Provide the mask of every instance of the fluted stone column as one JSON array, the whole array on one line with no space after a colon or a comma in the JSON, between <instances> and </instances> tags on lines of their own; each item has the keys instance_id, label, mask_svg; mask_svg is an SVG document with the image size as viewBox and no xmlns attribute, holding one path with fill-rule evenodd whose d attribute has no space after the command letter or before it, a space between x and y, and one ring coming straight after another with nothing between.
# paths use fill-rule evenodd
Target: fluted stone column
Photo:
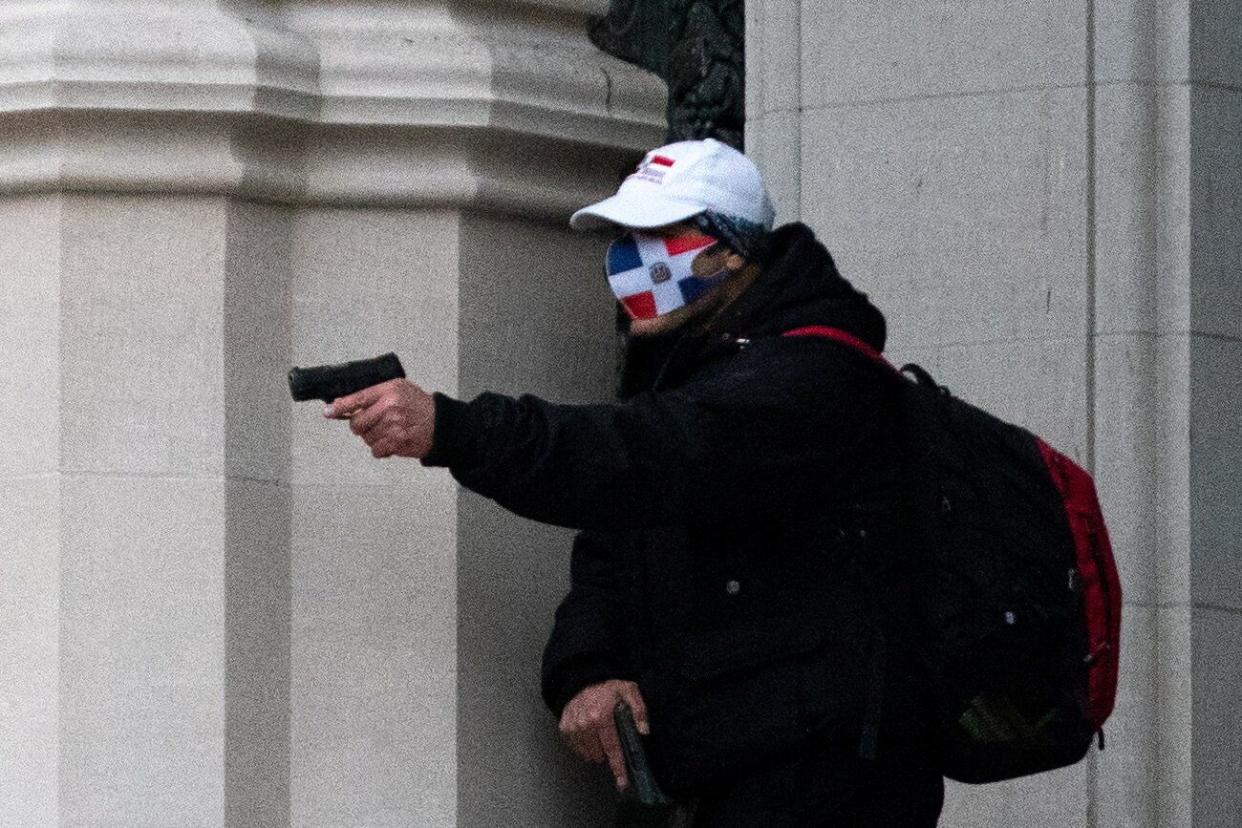
<instances>
[{"instance_id":1,"label":"fluted stone column","mask_svg":"<svg viewBox=\"0 0 1242 828\"><path fill-rule=\"evenodd\" d=\"M821 232L845 272L889 312L894 357L922 362L960 395L1035 430L1094 470L1116 549L1125 593L1121 689L1105 751L1070 769L987 788L949 787L944 825L1119 828L1235 825L1242 810L1242 734L1236 714L1242 702L1242 415L1242 160L1237 153L1242 127L1242 18L1237 4L1214 0L862 4L804 0L759 0L748 5L748 142L775 183L777 205L784 218L800 217Z\"/></svg>"},{"instance_id":2,"label":"fluted stone column","mask_svg":"<svg viewBox=\"0 0 1242 828\"><path fill-rule=\"evenodd\" d=\"M570 235L564 225L571 208L606 193L641 150L661 139L662 88L653 78L598 53L582 34L595 0L505 2L91 2L7 2L0 13L0 384L9 407L0 447L0 823L19 825L591 825L589 775L564 761L536 691L538 649L566 577L568 535L515 520L411 461L375 462L349 432L287 399L287 367L398 351L413 380L442 391L529 390L560 399L602 399L611 389L611 305L599 279L601 239Z\"/></svg>"}]
</instances>

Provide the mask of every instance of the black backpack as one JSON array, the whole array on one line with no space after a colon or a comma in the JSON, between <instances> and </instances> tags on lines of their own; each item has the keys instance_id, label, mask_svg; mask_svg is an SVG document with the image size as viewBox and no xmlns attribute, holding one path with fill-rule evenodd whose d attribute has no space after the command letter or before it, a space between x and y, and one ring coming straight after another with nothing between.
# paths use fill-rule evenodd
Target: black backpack
<instances>
[{"instance_id":1,"label":"black backpack","mask_svg":"<svg viewBox=\"0 0 1242 828\"><path fill-rule=\"evenodd\" d=\"M999 781L1079 762L1097 734L1103 748L1103 725L1113 707L1117 684L1121 591L1108 535L1090 475L1039 438L954 397L918 366L907 365L899 372L873 348L845 331L822 326L790 330L785 336L816 336L842 343L887 368L896 381L903 445L909 460L905 497L913 554L902 566L915 606L903 609L903 636L919 660L939 720L945 776L961 781L976 783Z\"/></svg>"}]
</instances>

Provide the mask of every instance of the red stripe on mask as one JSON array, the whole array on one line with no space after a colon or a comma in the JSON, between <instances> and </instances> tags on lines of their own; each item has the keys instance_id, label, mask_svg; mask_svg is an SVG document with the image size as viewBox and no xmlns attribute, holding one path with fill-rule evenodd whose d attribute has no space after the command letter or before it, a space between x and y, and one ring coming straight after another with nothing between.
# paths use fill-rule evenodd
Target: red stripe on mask
<instances>
[{"instance_id":1,"label":"red stripe on mask","mask_svg":"<svg viewBox=\"0 0 1242 828\"><path fill-rule=\"evenodd\" d=\"M670 237L665 239L665 245L670 257L695 250L704 249L716 243L716 240L706 235L695 234L684 236Z\"/></svg>"}]
</instances>

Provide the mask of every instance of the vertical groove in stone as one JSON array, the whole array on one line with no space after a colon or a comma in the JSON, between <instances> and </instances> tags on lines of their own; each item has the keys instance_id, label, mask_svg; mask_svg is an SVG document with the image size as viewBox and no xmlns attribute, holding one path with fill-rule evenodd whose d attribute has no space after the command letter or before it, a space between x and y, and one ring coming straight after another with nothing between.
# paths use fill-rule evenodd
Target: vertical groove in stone
<instances>
[{"instance_id":1,"label":"vertical groove in stone","mask_svg":"<svg viewBox=\"0 0 1242 828\"><path fill-rule=\"evenodd\" d=\"M1086 0L1085 46L1086 94L1086 203L1085 207L1086 281L1086 333L1085 408L1087 421L1085 430L1084 465L1094 474L1096 470L1096 330L1096 251L1096 35L1095 0ZM1099 775L1098 760L1095 750L1089 748L1085 770L1086 780L1086 823L1089 828L1097 828L1098 822Z\"/></svg>"},{"instance_id":2,"label":"vertical groove in stone","mask_svg":"<svg viewBox=\"0 0 1242 828\"><path fill-rule=\"evenodd\" d=\"M1086 248L1086 403L1087 427L1085 432L1084 463L1090 471L1095 472L1095 378L1096 270L1096 98L1095 11L1094 0L1086 0L1086 202L1085 208L1086 228L1085 236Z\"/></svg>"},{"instance_id":3,"label":"vertical groove in stone","mask_svg":"<svg viewBox=\"0 0 1242 828\"><path fill-rule=\"evenodd\" d=\"M798 70L795 81L796 86L797 116L794 121L796 133L793 137L796 165L799 173L794 179L794 202L797 206L798 214L791 219L801 220L804 214L802 177L801 172L803 168L803 121L805 106L802 78L804 73L802 25L803 19L802 0L792 0L795 6L796 34L794 42L797 53L797 62Z\"/></svg>"},{"instance_id":4,"label":"vertical groove in stone","mask_svg":"<svg viewBox=\"0 0 1242 828\"><path fill-rule=\"evenodd\" d=\"M250 824L285 825L290 824L291 608L292 497L290 491L291 407L279 378L291 361L293 212L289 208L232 202L225 207L223 316L225 517L224 578L225 665L224 824L231 827Z\"/></svg>"}]
</instances>

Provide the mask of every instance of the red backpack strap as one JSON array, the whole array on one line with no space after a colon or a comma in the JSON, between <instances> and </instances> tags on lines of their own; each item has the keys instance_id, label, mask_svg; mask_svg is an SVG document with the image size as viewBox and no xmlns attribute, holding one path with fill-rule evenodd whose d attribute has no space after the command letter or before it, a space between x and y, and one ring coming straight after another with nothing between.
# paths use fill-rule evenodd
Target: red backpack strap
<instances>
[{"instance_id":1,"label":"red backpack strap","mask_svg":"<svg viewBox=\"0 0 1242 828\"><path fill-rule=\"evenodd\" d=\"M829 339L851 347L878 364L882 365L895 373L901 373L882 354L868 343L848 332L841 329L824 326L806 326L787 331L781 336L790 337L797 337L808 336Z\"/></svg>"}]
</instances>

